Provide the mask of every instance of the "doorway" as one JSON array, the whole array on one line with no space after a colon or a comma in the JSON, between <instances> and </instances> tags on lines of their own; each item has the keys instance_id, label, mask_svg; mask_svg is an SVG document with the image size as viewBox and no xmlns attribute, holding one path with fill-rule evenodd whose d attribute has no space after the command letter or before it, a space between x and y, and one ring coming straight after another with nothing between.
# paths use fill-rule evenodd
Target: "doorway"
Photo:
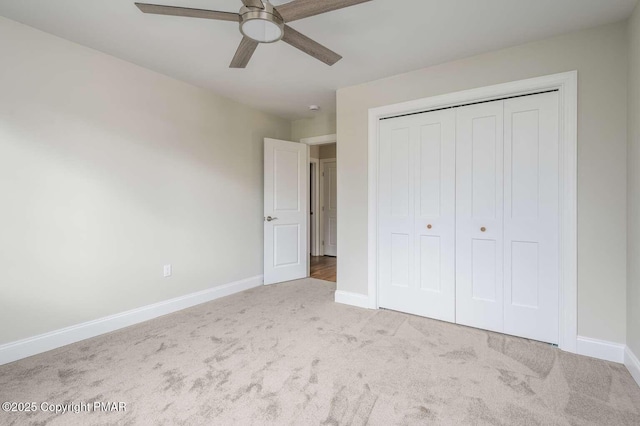
<instances>
[{"instance_id":1,"label":"doorway","mask_svg":"<svg viewBox=\"0 0 640 426\"><path fill-rule=\"evenodd\" d=\"M310 179L309 194L309 209L310 277L322 280L336 282L337 278L337 256L338 252L337 235L338 218L337 211L337 145L334 135L301 141L310 145L309 150L309 175Z\"/></svg>"}]
</instances>

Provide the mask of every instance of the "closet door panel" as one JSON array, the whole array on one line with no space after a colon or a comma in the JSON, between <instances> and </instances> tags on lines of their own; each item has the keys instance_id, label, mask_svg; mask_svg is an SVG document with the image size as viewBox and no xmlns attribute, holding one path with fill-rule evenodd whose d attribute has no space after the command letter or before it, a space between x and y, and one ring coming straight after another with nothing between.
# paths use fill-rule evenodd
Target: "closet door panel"
<instances>
[{"instance_id":1,"label":"closet door panel","mask_svg":"<svg viewBox=\"0 0 640 426\"><path fill-rule=\"evenodd\" d=\"M380 125L379 216L379 260L380 300L389 303L384 307L394 308L402 301L401 296L414 286L413 244L414 200L414 181L412 148L414 132L410 125L410 120L384 121Z\"/></svg>"},{"instance_id":2,"label":"closet door panel","mask_svg":"<svg viewBox=\"0 0 640 426\"><path fill-rule=\"evenodd\" d=\"M499 332L504 330L503 307L504 301L503 280L503 105L503 101L487 103L457 108L456 202L456 323Z\"/></svg>"},{"instance_id":3,"label":"closet door panel","mask_svg":"<svg viewBox=\"0 0 640 426\"><path fill-rule=\"evenodd\" d=\"M425 316L451 322L455 322L455 110L444 110L423 114L416 117L419 131L415 156L418 161L416 165L416 198L414 230L416 237L416 272L420 285L422 304L424 308Z\"/></svg>"},{"instance_id":4,"label":"closet door panel","mask_svg":"<svg viewBox=\"0 0 640 426\"><path fill-rule=\"evenodd\" d=\"M505 101L505 215L504 223L505 241L505 333L552 343L558 343L559 335L558 327L559 319L559 156L558 93L555 92L512 99Z\"/></svg>"},{"instance_id":5,"label":"closet door panel","mask_svg":"<svg viewBox=\"0 0 640 426\"><path fill-rule=\"evenodd\" d=\"M452 322L455 320L455 244L454 236L455 188L455 111L447 110L399 118L384 120L380 124L378 237L379 241L379 306L386 308Z\"/></svg>"}]
</instances>

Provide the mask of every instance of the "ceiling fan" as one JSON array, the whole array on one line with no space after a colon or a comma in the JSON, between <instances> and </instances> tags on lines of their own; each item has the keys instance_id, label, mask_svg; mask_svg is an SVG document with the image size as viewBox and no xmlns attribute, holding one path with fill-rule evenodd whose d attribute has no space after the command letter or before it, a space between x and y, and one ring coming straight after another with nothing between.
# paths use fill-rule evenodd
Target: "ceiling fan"
<instances>
[{"instance_id":1,"label":"ceiling fan","mask_svg":"<svg viewBox=\"0 0 640 426\"><path fill-rule=\"evenodd\" d=\"M273 43L281 40L317 59L331 66L340 60L341 56L290 27L287 23L297 20L366 2L372 0L294 0L277 7L273 6L269 0L241 0L243 5L238 13L139 3L134 3L144 13L209 19L238 22L243 37L229 68L245 68L259 43Z\"/></svg>"}]
</instances>

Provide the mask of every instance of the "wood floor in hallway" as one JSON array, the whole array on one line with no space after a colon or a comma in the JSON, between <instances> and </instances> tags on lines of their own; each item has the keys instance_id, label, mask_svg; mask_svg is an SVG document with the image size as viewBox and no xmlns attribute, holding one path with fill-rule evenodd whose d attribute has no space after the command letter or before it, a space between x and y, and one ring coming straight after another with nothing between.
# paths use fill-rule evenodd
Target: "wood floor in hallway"
<instances>
[{"instance_id":1,"label":"wood floor in hallway","mask_svg":"<svg viewBox=\"0 0 640 426\"><path fill-rule=\"evenodd\" d=\"M314 278L327 281L336 282L337 272L337 258L328 256L311 256L311 261L310 265L311 277Z\"/></svg>"}]
</instances>

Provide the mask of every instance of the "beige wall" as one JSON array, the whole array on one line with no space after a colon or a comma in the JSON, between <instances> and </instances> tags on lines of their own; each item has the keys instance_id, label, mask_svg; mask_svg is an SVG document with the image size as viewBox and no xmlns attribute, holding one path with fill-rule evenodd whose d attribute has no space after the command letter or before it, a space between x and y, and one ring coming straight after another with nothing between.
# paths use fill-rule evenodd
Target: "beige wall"
<instances>
[{"instance_id":1,"label":"beige wall","mask_svg":"<svg viewBox=\"0 0 640 426\"><path fill-rule=\"evenodd\" d=\"M318 145L313 145L309 147L309 154L310 158L316 159L320 159L320 146Z\"/></svg>"},{"instance_id":2,"label":"beige wall","mask_svg":"<svg viewBox=\"0 0 640 426\"><path fill-rule=\"evenodd\" d=\"M578 315L579 335L616 342L626 342L626 208L627 44L626 23L620 23L477 56L339 90L337 94L337 131L339 143L338 195L339 213L338 248L338 290L367 294L367 114L369 108L479 87L573 70L579 70L579 196L578 202L579 274Z\"/></svg>"},{"instance_id":3,"label":"beige wall","mask_svg":"<svg viewBox=\"0 0 640 426\"><path fill-rule=\"evenodd\" d=\"M310 146L309 153L310 158L317 159L337 159L337 148L335 143L331 143L333 144L315 145Z\"/></svg>"},{"instance_id":4,"label":"beige wall","mask_svg":"<svg viewBox=\"0 0 640 426\"><path fill-rule=\"evenodd\" d=\"M337 159L337 152L336 143L331 144L317 145L311 145L309 148L309 154L310 158L315 159Z\"/></svg>"},{"instance_id":5,"label":"beige wall","mask_svg":"<svg viewBox=\"0 0 640 426\"><path fill-rule=\"evenodd\" d=\"M0 17L0 193L2 198L0 252L0 344L253 276L262 274L263 137L290 139L290 122L260 112L208 92ZM162 266L171 262L174 275L169 279L162 278Z\"/></svg>"},{"instance_id":6,"label":"beige wall","mask_svg":"<svg viewBox=\"0 0 640 426\"><path fill-rule=\"evenodd\" d=\"M328 113L319 113L310 118L292 121L291 132L292 132L291 136L293 141L299 141L300 139L318 136L331 135L336 133L336 115Z\"/></svg>"},{"instance_id":7,"label":"beige wall","mask_svg":"<svg viewBox=\"0 0 640 426\"><path fill-rule=\"evenodd\" d=\"M322 159L337 159L337 148L335 143L331 144L320 145L320 149L319 158Z\"/></svg>"},{"instance_id":8,"label":"beige wall","mask_svg":"<svg viewBox=\"0 0 640 426\"><path fill-rule=\"evenodd\" d=\"M629 122L628 171L628 296L627 303L628 309L627 344L636 356L640 356L640 4L636 9L629 22L629 105L628 118Z\"/></svg>"}]
</instances>

